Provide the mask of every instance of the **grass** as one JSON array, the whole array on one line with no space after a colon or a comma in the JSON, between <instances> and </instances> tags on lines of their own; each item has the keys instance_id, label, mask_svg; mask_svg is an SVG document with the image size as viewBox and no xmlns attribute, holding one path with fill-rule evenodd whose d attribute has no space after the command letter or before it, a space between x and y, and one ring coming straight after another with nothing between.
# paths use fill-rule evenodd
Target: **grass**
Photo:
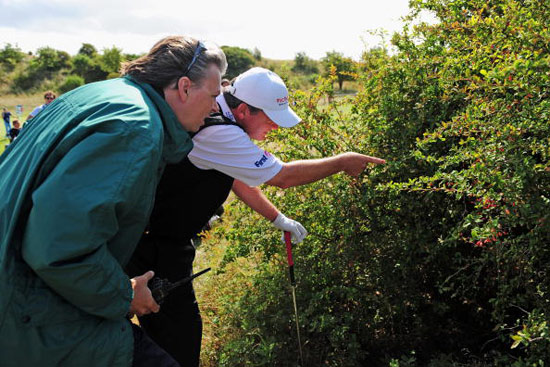
<instances>
[{"instance_id":1,"label":"grass","mask_svg":"<svg viewBox=\"0 0 550 367\"><path fill-rule=\"evenodd\" d=\"M8 94L0 96L0 108L7 108L12 114L12 120L14 119L17 105L23 105L23 111L22 115L17 117L21 121L19 122L24 122L29 113L37 106L44 103L43 92L39 92L32 94Z\"/></svg>"},{"instance_id":2,"label":"grass","mask_svg":"<svg viewBox=\"0 0 550 367\"><path fill-rule=\"evenodd\" d=\"M11 121L18 119L22 126L26 119L26 118L31 111L37 106L44 103L43 92L38 92L33 94L7 94L0 96L0 109L5 108L12 113ZM5 126L2 119L1 123L2 127L0 129L0 153L1 155L9 143L9 139L6 138ZM23 109L21 116L16 115L16 105L22 105Z\"/></svg>"},{"instance_id":3,"label":"grass","mask_svg":"<svg viewBox=\"0 0 550 367\"><path fill-rule=\"evenodd\" d=\"M5 137L5 130L3 122L2 123L2 129L0 129L0 135L1 133L0 140L0 154L2 154L6 147L9 143L9 139Z\"/></svg>"}]
</instances>

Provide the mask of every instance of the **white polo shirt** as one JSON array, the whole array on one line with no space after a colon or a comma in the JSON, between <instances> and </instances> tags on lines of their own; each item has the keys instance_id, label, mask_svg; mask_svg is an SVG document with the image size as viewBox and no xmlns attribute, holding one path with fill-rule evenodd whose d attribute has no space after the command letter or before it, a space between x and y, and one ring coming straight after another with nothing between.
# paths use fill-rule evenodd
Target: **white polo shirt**
<instances>
[{"instance_id":1,"label":"white polo shirt","mask_svg":"<svg viewBox=\"0 0 550 367\"><path fill-rule=\"evenodd\" d=\"M193 137L194 147L188 156L190 161L197 167L204 170L214 169L243 182L251 186L257 186L273 178L283 168L283 163L270 153L254 144L244 130L234 125L216 125L204 129ZM216 98L224 115L234 121L236 121L222 95Z\"/></svg>"}]
</instances>

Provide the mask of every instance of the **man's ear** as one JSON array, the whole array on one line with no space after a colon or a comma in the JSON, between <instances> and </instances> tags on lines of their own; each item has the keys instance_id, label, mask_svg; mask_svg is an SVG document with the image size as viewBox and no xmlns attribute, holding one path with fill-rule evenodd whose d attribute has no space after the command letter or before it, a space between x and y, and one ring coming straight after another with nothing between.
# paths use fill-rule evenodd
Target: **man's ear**
<instances>
[{"instance_id":1,"label":"man's ear","mask_svg":"<svg viewBox=\"0 0 550 367\"><path fill-rule=\"evenodd\" d=\"M247 105L244 103L240 103L235 110L236 114L234 114L236 118L242 121L250 112Z\"/></svg>"},{"instance_id":2,"label":"man's ear","mask_svg":"<svg viewBox=\"0 0 550 367\"><path fill-rule=\"evenodd\" d=\"M188 97L189 90L191 87L192 82L191 81L188 77L184 76L179 79L177 84L178 86L178 91L179 97L182 102L186 101Z\"/></svg>"}]
</instances>

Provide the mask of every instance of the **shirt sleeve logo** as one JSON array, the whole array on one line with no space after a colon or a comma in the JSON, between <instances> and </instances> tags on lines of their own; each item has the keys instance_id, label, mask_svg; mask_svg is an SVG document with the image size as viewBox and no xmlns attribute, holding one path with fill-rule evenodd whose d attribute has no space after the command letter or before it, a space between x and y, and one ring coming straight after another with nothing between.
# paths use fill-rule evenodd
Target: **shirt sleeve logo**
<instances>
[{"instance_id":1,"label":"shirt sleeve logo","mask_svg":"<svg viewBox=\"0 0 550 367\"><path fill-rule=\"evenodd\" d=\"M261 158L254 163L254 164L256 167L260 167L264 165L267 160L270 155L271 157L271 153L264 151L264 152Z\"/></svg>"}]
</instances>

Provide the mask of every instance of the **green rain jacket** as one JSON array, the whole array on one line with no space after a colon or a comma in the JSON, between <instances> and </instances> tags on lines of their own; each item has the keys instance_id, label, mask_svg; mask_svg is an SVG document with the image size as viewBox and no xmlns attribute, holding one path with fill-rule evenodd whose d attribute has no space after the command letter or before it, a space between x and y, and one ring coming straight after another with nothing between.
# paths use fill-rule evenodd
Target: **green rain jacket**
<instances>
[{"instance_id":1,"label":"green rain jacket","mask_svg":"<svg viewBox=\"0 0 550 367\"><path fill-rule=\"evenodd\" d=\"M71 366L131 366L133 355L133 333L126 317L133 294L130 282L123 270L145 228L153 203L156 186L165 164L178 162L192 149L192 141L166 102L150 85L138 83L128 77L86 85L59 97L25 127L18 138L0 158L0 366Z\"/></svg>"}]
</instances>

